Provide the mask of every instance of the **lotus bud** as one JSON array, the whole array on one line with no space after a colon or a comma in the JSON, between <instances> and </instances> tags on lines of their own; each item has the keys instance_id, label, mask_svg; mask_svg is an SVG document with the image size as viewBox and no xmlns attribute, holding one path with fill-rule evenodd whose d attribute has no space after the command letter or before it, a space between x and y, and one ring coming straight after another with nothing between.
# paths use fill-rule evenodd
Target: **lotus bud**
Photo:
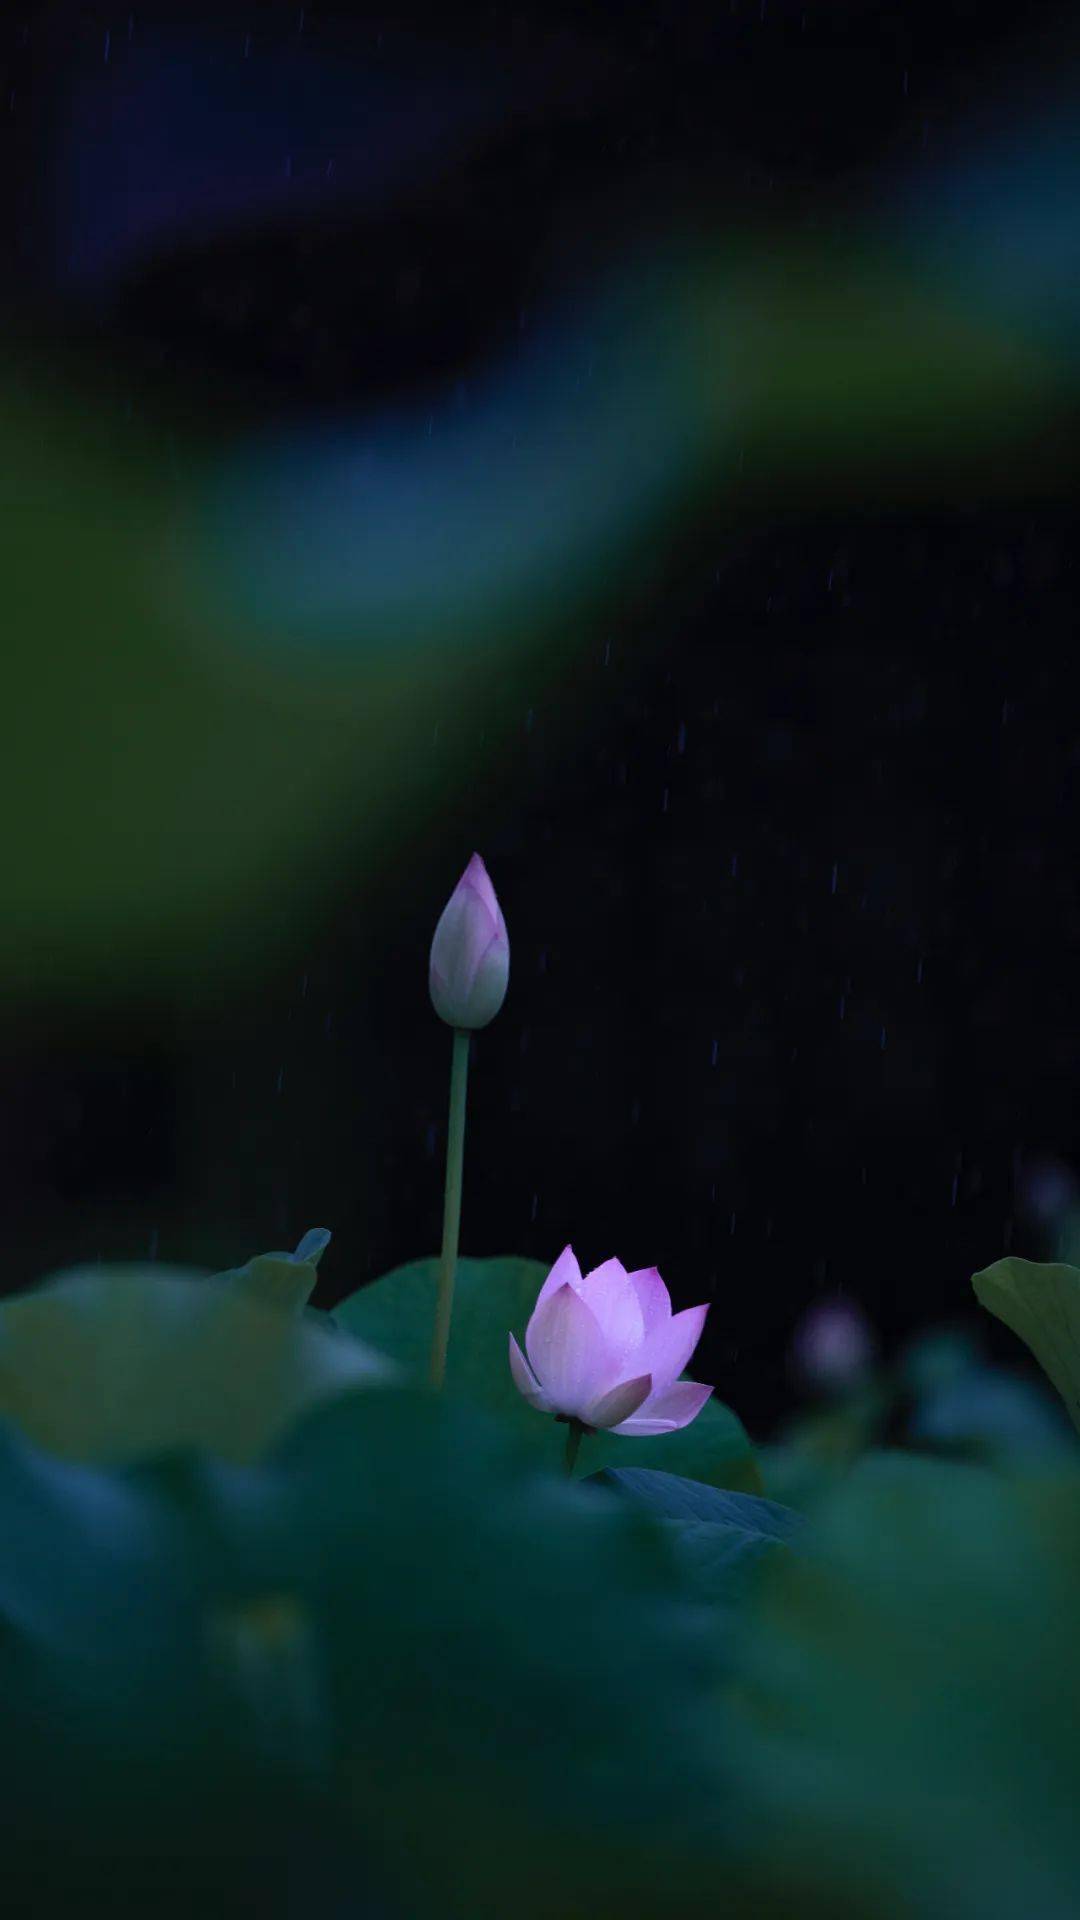
<instances>
[{"instance_id":1,"label":"lotus bud","mask_svg":"<svg viewBox=\"0 0 1080 1920\"><path fill-rule=\"evenodd\" d=\"M796 1330L793 1342L792 1356L797 1373L808 1386L826 1393L843 1392L861 1383L869 1372L875 1349L874 1335L866 1316L857 1305L843 1298L834 1298L818 1302L805 1313Z\"/></svg>"},{"instance_id":2,"label":"lotus bud","mask_svg":"<svg viewBox=\"0 0 1080 1920\"><path fill-rule=\"evenodd\" d=\"M458 1030L474 1030L486 1026L500 1010L506 994L509 975L509 947L504 917L482 858L474 853L438 921L430 951L429 984L432 1002L440 1018Z\"/></svg>"},{"instance_id":3,"label":"lotus bud","mask_svg":"<svg viewBox=\"0 0 1080 1920\"><path fill-rule=\"evenodd\" d=\"M1018 1196L1026 1213L1043 1225L1053 1227L1076 1206L1077 1186L1075 1177L1067 1166L1057 1159L1048 1158L1030 1161L1023 1169L1017 1184Z\"/></svg>"},{"instance_id":4,"label":"lotus bud","mask_svg":"<svg viewBox=\"0 0 1080 1920\"><path fill-rule=\"evenodd\" d=\"M583 1276L571 1246L565 1247L542 1286L526 1330L524 1354L512 1333L509 1342L510 1369L519 1392L536 1410L576 1423L584 1430L607 1429L626 1436L659 1435L687 1426L699 1414L713 1388L679 1378L700 1340L708 1308L703 1304L673 1314L668 1290L655 1267L629 1272L613 1257Z\"/></svg>"}]
</instances>

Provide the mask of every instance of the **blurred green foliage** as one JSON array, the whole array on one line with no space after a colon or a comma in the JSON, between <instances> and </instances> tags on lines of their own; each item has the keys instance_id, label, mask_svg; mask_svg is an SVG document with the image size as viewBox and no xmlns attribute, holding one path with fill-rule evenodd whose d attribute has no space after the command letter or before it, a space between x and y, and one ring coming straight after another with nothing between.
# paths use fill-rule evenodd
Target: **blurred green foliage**
<instances>
[{"instance_id":1,"label":"blurred green foliage","mask_svg":"<svg viewBox=\"0 0 1080 1920\"><path fill-rule=\"evenodd\" d=\"M883 1382L788 1433L784 1455L809 1461L811 1513L669 1470L659 1444L627 1443L584 1482L553 1470L534 1434L555 1430L507 1391L506 1332L531 1304L544 1270L527 1261L464 1262L447 1395L389 1383L385 1362L306 1304L325 1233L214 1279L118 1271L68 1276L7 1304L0 1330L0 1663L7 1889L14 1912L197 1912L538 1920L696 1920L801 1914L850 1920L1066 1920L1080 1885L1075 1624L1080 1606L1080 1465L1067 1425L1041 1453L1013 1404L1005 1421L977 1406L957 1460L958 1429L922 1431L919 1454L877 1444L883 1408L916 1423L925 1404L992 1376L975 1343L948 1333L923 1340ZM347 1303L342 1320L384 1330L400 1368L421 1362L430 1332L434 1263L416 1263ZM734 1417L717 1410L733 1465L745 1474ZM1038 1272L1017 1284L1038 1299Z\"/></svg>"},{"instance_id":2,"label":"blurred green foliage","mask_svg":"<svg viewBox=\"0 0 1080 1920\"><path fill-rule=\"evenodd\" d=\"M36 1444L64 1456L88 1462L128 1461L177 1447L201 1447L235 1461L256 1456L310 1407L357 1384L392 1381L399 1370L356 1340L339 1339L325 1316L290 1317L229 1275L215 1288L199 1276L153 1266L73 1270L30 1292L0 1302L0 1418L14 1423Z\"/></svg>"},{"instance_id":3,"label":"blurred green foliage","mask_svg":"<svg viewBox=\"0 0 1080 1920\"><path fill-rule=\"evenodd\" d=\"M429 400L388 416L240 437L216 419L212 391L194 408L165 393L138 427L106 389L65 382L43 360L0 397L0 555L6 587L5 650L10 727L0 788L0 976L9 990L53 995L116 988L129 978L199 993L221 968L247 969L299 935L314 905L377 864L387 844L473 764L485 717L530 677L558 675L601 604L661 570L718 499L740 518L828 497L886 502L927 489L1014 488L1069 454L1059 424L1076 385L1070 361L1029 340L1015 321L974 309L908 259L838 230L808 241L684 236L627 264L532 348L487 375L464 416L451 396L436 396L440 433L431 437Z\"/></svg>"},{"instance_id":4,"label":"blurred green foliage","mask_svg":"<svg viewBox=\"0 0 1080 1920\"><path fill-rule=\"evenodd\" d=\"M746 1625L724 1724L733 1793L744 1808L742 1858L763 1910L903 1920L1018 1920L1024 1913L1059 1920L1075 1913L1080 1877L1080 1834L1075 1815L1080 1769L1075 1730L1080 1693L1071 1647L1080 1595L1080 1474L1031 1481L895 1453L869 1456L818 1511L810 1549L771 1565L768 1594Z\"/></svg>"},{"instance_id":5,"label":"blurred green foliage","mask_svg":"<svg viewBox=\"0 0 1080 1920\"><path fill-rule=\"evenodd\" d=\"M26 1740L44 1744L38 1716L47 1701L55 1752L38 1751L40 1806L77 1831L71 1873L123 1890L146 1848L191 1895L215 1858L224 1862L217 1912L246 1911L252 1791L268 1819L258 1844L280 1861L314 1794L327 1836L343 1831L353 1882L374 1887L395 1914L597 1914L610 1902L642 1920L657 1910L668 1877L708 1842L709 1715L702 1685L715 1663L706 1617L687 1610L664 1534L623 1504L534 1471L527 1456L480 1418L420 1393L347 1394L307 1418L262 1466L240 1469L184 1452L124 1474L49 1464L13 1445L0 1466L0 1505L7 1532L29 1500L39 1536L20 1539L6 1576L6 1739L13 1760ZM42 1606L42 1492L69 1579L63 1608ZM265 1864L255 1857L255 1883L265 1898ZM105 1736L90 1767L97 1721Z\"/></svg>"},{"instance_id":6,"label":"blurred green foliage","mask_svg":"<svg viewBox=\"0 0 1080 1920\"><path fill-rule=\"evenodd\" d=\"M342 877L375 860L391 820L398 831L416 805L449 779L469 745L489 654L482 645L448 654L436 641L373 659L365 648L334 661L249 648L238 611L197 591L183 530L190 497L210 457L206 447L124 427L118 413L8 394L0 404L0 559L6 584L5 669L11 726L0 777L0 863L5 877L0 922L0 977L8 990L30 995L116 992L134 977L144 990L167 984L198 999L225 971L267 967L277 949L299 938L313 905Z\"/></svg>"},{"instance_id":7,"label":"blurred green foliage","mask_svg":"<svg viewBox=\"0 0 1080 1920\"><path fill-rule=\"evenodd\" d=\"M1042 1383L989 1360L975 1329L943 1327L919 1335L871 1379L854 1381L847 1390L838 1390L786 1423L772 1442L758 1449L767 1492L778 1500L806 1510L839 1485L864 1454L889 1442L912 1450L1004 1468L1020 1465L1050 1468L1076 1460L1075 1439L1056 1399Z\"/></svg>"}]
</instances>

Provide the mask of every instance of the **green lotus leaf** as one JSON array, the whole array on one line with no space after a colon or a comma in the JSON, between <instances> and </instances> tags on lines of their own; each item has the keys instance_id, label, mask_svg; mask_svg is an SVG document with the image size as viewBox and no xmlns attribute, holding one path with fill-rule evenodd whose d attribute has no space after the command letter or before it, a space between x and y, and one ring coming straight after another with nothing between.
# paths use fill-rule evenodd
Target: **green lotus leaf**
<instances>
[{"instance_id":1,"label":"green lotus leaf","mask_svg":"<svg viewBox=\"0 0 1080 1920\"><path fill-rule=\"evenodd\" d=\"M173 1269L134 1266L76 1269L0 1304L0 1417L53 1453L86 1461L122 1461L185 1447L201 1447L236 1461L261 1454L312 1406L357 1385L381 1385L396 1376L392 1363L309 1316L287 1315L238 1288L213 1286L201 1277Z\"/></svg>"},{"instance_id":2,"label":"green lotus leaf","mask_svg":"<svg viewBox=\"0 0 1080 1920\"><path fill-rule=\"evenodd\" d=\"M307 1306L316 1283L318 1261L332 1237L328 1229L316 1228L305 1233L294 1252L275 1252L255 1256L242 1266L214 1276L216 1281L233 1287L255 1299L290 1310L300 1310Z\"/></svg>"},{"instance_id":3,"label":"green lotus leaf","mask_svg":"<svg viewBox=\"0 0 1080 1920\"><path fill-rule=\"evenodd\" d=\"M252 1894L271 1920L306 1912L352 1912L424 1920L576 1920L616 1911L623 1920L701 1920L722 1865L711 1689L722 1671L713 1610L700 1603L660 1522L604 1491L538 1472L531 1452L496 1422L426 1391L351 1391L310 1411L267 1456L246 1465L191 1451L108 1469L33 1456L27 1441L0 1447L0 1525L8 1542L0 1582L0 1765L21 1817L5 1840L5 1887L47 1869L67 1905L128 1913L158 1875L154 1912L241 1914ZM71 1594L51 1592L50 1565Z\"/></svg>"},{"instance_id":4,"label":"green lotus leaf","mask_svg":"<svg viewBox=\"0 0 1080 1920\"><path fill-rule=\"evenodd\" d=\"M1008 1326L1028 1346L1060 1394L1075 1425L1080 1429L1080 1269L1060 1263L1039 1263L1009 1256L974 1274L972 1283L981 1304Z\"/></svg>"},{"instance_id":5,"label":"green lotus leaf","mask_svg":"<svg viewBox=\"0 0 1080 1920\"><path fill-rule=\"evenodd\" d=\"M1080 1476L1075 1471L1031 1479L897 1452L868 1455L818 1508L804 1551L773 1555L755 1589L757 1604L738 1619L739 1645L720 1736L731 1757L728 1790L741 1814L740 1854L757 1880L745 1912L812 1915L818 1920L1014 1920L1021 1914L1069 1920L1080 1881L1080 1758L1075 1737L1080 1701L1074 1630L1080 1611Z\"/></svg>"}]
</instances>

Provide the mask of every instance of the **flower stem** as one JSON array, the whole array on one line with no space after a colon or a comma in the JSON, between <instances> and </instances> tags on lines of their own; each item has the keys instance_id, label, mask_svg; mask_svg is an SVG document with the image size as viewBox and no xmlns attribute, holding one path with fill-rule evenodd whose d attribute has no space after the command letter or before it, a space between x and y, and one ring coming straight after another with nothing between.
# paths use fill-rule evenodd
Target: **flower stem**
<instances>
[{"instance_id":1,"label":"flower stem","mask_svg":"<svg viewBox=\"0 0 1080 1920\"><path fill-rule=\"evenodd\" d=\"M460 1224L468 1062L470 1033L463 1029L453 1029L453 1042L446 1167L443 1231L436 1312L430 1363L430 1382L439 1389L444 1384L452 1309Z\"/></svg>"},{"instance_id":2,"label":"flower stem","mask_svg":"<svg viewBox=\"0 0 1080 1920\"><path fill-rule=\"evenodd\" d=\"M572 1476L581 1442L585 1429L579 1420L572 1418L568 1423L565 1456L565 1469L568 1476Z\"/></svg>"}]
</instances>

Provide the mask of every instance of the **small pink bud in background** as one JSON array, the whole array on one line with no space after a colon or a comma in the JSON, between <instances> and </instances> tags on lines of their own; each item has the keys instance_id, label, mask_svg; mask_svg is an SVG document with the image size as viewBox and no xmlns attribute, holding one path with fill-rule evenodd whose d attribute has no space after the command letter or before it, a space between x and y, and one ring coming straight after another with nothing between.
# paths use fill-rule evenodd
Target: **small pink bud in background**
<instances>
[{"instance_id":1,"label":"small pink bud in background","mask_svg":"<svg viewBox=\"0 0 1080 1920\"><path fill-rule=\"evenodd\" d=\"M504 918L482 858L474 853L437 923L430 954L429 987L434 1009L446 1023L457 1029L478 1029L487 1025L500 1010L506 994L509 975L509 946Z\"/></svg>"},{"instance_id":2,"label":"small pink bud in background","mask_svg":"<svg viewBox=\"0 0 1080 1920\"><path fill-rule=\"evenodd\" d=\"M605 1428L627 1436L663 1434L687 1426L700 1411L713 1388L678 1379L698 1344L708 1309L704 1304L673 1314L667 1289L655 1267L629 1272L613 1257L584 1276L569 1245L557 1259L542 1287L526 1331L524 1354L512 1333L509 1339L510 1368L517 1388L536 1410L576 1420L589 1429Z\"/></svg>"},{"instance_id":3,"label":"small pink bud in background","mask_svg":"<svg viewBox=\"0 0 1080 1920\"><path fill-rule=\"evenodd\" d=\"M792 1345L792 1358L796 1372L805 1384L824 1392L842 1391L857 1384L868 1374L877 1344L870 1324L860 1307L845 1299L837 1297L818 1302L807 1311L797 1326Z\"/></svg>"},{"instance_id":4,"label":"small pink bud in background","mask_svg":"<svg viewBox=\"0 0 1080 1920\"><path fill-rule=\"evenodd\" d=\"M1055 1226L1077 1205L1077 1181L1068 1166L1053 1157L1029 1161L1024 1165L1016 1184L1017 1196L1025 1213L1045 1226Z\"/></svg>"}]
</instances>

